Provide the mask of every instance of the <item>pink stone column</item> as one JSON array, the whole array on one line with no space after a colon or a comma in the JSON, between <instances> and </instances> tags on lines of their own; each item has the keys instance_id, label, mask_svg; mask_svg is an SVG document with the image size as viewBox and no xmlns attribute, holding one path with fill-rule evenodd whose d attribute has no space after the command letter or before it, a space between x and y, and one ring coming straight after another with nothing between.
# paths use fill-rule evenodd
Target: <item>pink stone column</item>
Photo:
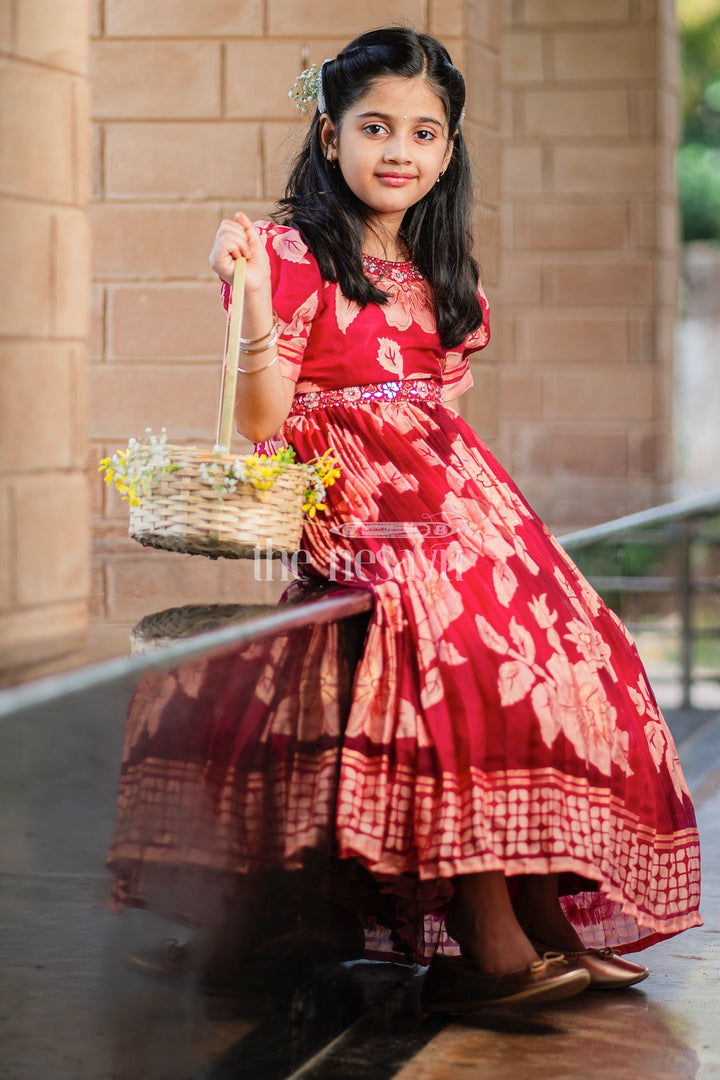
<instances>
[{"instance_id":1,"label":"pink stone column","mask_svg":"<svg viewBox=\"0 0 720 1080\"><path fill-rule=\"evenodd\" d=\"M0 188L0 395L0 667L7 681L29 664L34 665L82 643L86 632L89 583L89 533L86 484L83 474L85 451L85 374L90 272L90 237L86 213L90 178L88 85L86 75L88 16L86 0L54 0L51 13L41 0L18 0L0 5Z\"/></svg>"},{"instance_id":2,"label":"pink stone column","mask_svg":"<svg viewBox=\"0 0 720 1080\"><path fill-rule=\"evenodd\" d=\"M502 292L505 316L501 361L499 454L537 509L555 529L569 530L646 507L668 497L672 458L671 381L677 290L678 240L672 160L677 140L677 34L673 0L514 0L506 4L503 40L503 169Z\"/></svg>"}]
</instances>

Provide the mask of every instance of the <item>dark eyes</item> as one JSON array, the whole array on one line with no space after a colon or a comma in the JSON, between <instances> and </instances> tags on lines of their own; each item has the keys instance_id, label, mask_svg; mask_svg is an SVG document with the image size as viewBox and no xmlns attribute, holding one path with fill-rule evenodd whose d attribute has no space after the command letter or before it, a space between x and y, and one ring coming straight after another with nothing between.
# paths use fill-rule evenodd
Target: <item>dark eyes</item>
<instances>
[{"instance_id":1,"label":"dark eyes","mask_svg":"<svg viewBox=\"0 0 720 1080\"><path fill-rule=\"evenodd\" d=\"M373 122L363 126L362 131L370 135L381 135L389 133L386 126L380 123ZM414 137L420 141L433 141L437 136L435 132L429 129L420 129L414 132Z\"/></svg>"}]
</instances>

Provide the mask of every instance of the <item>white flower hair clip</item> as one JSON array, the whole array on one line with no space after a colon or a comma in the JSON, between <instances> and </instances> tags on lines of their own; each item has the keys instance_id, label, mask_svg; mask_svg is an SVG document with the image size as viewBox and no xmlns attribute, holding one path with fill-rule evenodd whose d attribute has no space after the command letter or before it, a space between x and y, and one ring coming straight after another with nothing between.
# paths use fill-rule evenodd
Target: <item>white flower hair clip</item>
<instances>
[{"instance_id":1,"label":"white flower hair clip","mask_svg":"<svg viewBox=\"0 0 720 1080\"><path fill-rule=\"evenodd\" d=\"M323 114L326 110L326 103L322 83L322 73L324 66L333 58L326 58L319 67L315 64L301 72L289 93L290 99L294 101L297 108L305 114L315 103L319 112Z\"/></svg>"}]
</instances>

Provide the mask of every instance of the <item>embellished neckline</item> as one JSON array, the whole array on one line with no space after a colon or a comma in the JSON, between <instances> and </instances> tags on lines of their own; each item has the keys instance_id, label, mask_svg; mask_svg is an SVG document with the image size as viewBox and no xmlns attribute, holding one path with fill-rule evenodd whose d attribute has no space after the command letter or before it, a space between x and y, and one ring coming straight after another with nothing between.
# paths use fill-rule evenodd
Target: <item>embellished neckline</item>
<instances>
[{"instance_id":1,"label":"embellished neckline","mask_svg":"<svg viewBox=\"0 0 720 1080\"><path fill-rule=\"evenodd\" d=\"M364 253L362 257L363 270L379 278L392 280L401 283L414 280L423 280L424 276L411 260L397 261L386 260Z\"/></svg>"}]
</instances>

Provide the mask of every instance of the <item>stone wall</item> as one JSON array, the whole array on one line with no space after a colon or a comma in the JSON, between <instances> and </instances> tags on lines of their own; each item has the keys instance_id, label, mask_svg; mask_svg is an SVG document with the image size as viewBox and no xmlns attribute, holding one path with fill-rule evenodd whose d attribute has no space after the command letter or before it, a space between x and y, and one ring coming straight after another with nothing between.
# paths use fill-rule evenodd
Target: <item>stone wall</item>
<instances>
[{"instance_id":1,"label":"stone wall","mask_svg":"<svg viewBox=\"0 0 720 1080\"><path fill-rule=\"evenodd\" d=\"M86 484L82 472L86 446L85 375L90 265L90 241L85 209L89 194L89 107L86 75L87 7L85 0L55 0L50 19L43 0L3 0L0 9L0 303L0 667L8 669L43 660L74 647L83 639L87 622L89 543Z\"/></svg>"},{"instance_id":2,"label":"stone wall","mask_svg":"<svg viewBox=\"0 0 720 1080\"><path fill-rule=\"evenodd\" d=\"M106 0L93 6L91 56L94 126L94 199L91 211L94 239L94 325L91 341L88 475L93 489L95 614L114 620L133 619L177 596L177 602L275 599L283 584L258 581L251 561L216 563L140 549L127 538L127 507L93 477L98 458L125 443L129 435L166 426L171 439L210 445L215 439L219 368L224 329L216 280L208 265L208 252L219 220L241 207L253 217L265 216L283 189L290 160L300 142L306 124L287 95L301 69L334 54L356 34L382 22L408 22L443 39L457 64L467 72L470 92L467 125L485 195L479 227L484 236L478 251L490 286L498 283L500 18L500 0L467 5L461 0L370 0L354 7L319 0L309 3L286 0L179 0L150 4L142 0ZM478 397L462 407L484 428L495 425L496 411L490 387L492 354L478 362Z\"/></svg>"},{"instance_id":3,"label":"stone wall","mask_svg":"<svg viewBox=\"0 0 720 1080\"><path fill-rule=\"evenodd\" d=\"M542 515L559 528L586 525L653 504L667 494L671 468L670 389L676 295L677 229L672 169L677 134L676 31L672 0L512 0L504 5L503 66L503 160L502 295L505 315L502 331L498 446L501 457Z\"/></svg>"},{"instance_id":4,"label":"stone wall","mask_svg":"<svg viewBox=\"0 0 720 1080\"><path fill-rule=\"evenodd\" d=\"M677 246L672 160L677 125L676 36L672 0L418 0L366 0L355 7L314 0L56 0L51 19L42 0L5 0L0 7L0 229L3 305L0 321L0 649L15 657L31 644L38 657L64 647L83 632L88 570L86 491L90 489L93 539L93 614L125 622L169 602L275 599L281 585L256 580L252 564L188 559L141 550L127 539L127 508L97 480L97 460L148 427L167 426L172 439L213 442L224 322L207 256L218 220L241 206L256 217L266 214L280 191L303 127L286 94L300 69L335 53L351 36L373 25L401 20L442 37L468 80L467 130L478 182L477 249L492 303L493 343L473 361L476 384L460 405L467 420L488 440L550 525L563 530L652 504L667 496L671 461L671 382ZM84 389L89 239L85 211L90 172L94 189L90 215L94 244L87 429ZM85 67L89 19L94 124L90 162Z\"/></svg>"}]
</instances>

